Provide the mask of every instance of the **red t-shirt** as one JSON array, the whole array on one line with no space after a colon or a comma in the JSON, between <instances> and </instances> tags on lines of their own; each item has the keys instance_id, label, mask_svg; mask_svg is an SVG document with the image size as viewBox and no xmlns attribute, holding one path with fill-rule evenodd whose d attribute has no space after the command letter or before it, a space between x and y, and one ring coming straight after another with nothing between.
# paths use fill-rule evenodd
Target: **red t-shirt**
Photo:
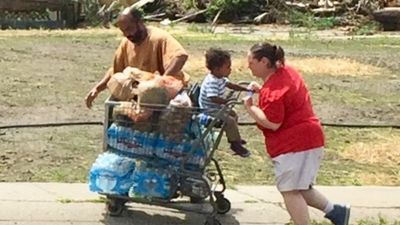
<instances>
[{"instance_id":1,"label":"red t-shirt","mask_svg":"<svg viewBox=\"0 0 400 225\"><path fill-rule=\"evenodd\" d=\"M259 125L258 126L264 133L266 146L268 154L273 158L281 154L292 152L299 152L315 148L324 146L324 134L319 120L313 112L310 96L303 80L299 73L289 66L287 66L277 69L264 84L259 93L259 106L265 114L268 120L274 123L281 123L281 126L275 131L263 127Z\"/></svg>"}]
</instances>

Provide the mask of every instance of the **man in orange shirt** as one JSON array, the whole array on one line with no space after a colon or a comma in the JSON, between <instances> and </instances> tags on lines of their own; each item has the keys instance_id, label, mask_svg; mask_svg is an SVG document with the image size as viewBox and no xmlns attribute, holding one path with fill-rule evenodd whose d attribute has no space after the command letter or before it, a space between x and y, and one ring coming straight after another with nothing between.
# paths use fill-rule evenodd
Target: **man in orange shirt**
<instances>
[{"instance_id":1,"label":"man in orange shirt","mask_svg":"<svg viewBox=\"0 0 400 225\"><path fill-rule=\"evenodd\" d=\"M184 74L181 70L187 60L188 56L185 50L178 41L165 31L154 27L146 27L141 18L141 14L136 8L126 8L119 17L117 23L120 29L125 37L121 42L115 53L113 65L106 73L102 80L91 89L85 98L85 101L88 108L91 108L93 102L100 92L104 90L112 75L118 72L122 72L127 66L135 67L141 70L153 73L157 72L162 75L172 75L186 83L189 79L188 75Z\"/></svg>"}]
</instances>

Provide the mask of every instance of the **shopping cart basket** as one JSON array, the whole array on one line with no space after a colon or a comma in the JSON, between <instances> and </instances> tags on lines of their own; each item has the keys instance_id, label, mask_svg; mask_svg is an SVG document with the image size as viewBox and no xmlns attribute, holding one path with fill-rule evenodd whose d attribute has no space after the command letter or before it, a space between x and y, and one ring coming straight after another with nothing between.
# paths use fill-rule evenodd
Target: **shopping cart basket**
<instances>
[{"instance_id":1,"label":"shopping cart basket","mask_svg":"<svg viewBox=\"0 0 400 225\"><path fill-rule=\"evenodd\" d=\"M107 211L111 216L116 216L122 213L127 202L134 202L192 211L185 203L209 203L212 209L199 212L207 215L205 225L217 225L221 223L216 219L216 214L226 214L231 208L231 202L223 196L226 186L218 161L213 157L223 135L223 120L237 102L238 95L234 99L217 111L208 111L195 107L187 107L176 105L160 105L142 104L138 105L128 102L120 102L107 99L105 105L104 137L103 148L107 154L112 154L123 159L113 161L116 172L111 171L110 174L101 175L91 171L91 189L107 197L106 205ZM208 170L211 166L215 170Z\"/></svg>"}]
</instances>

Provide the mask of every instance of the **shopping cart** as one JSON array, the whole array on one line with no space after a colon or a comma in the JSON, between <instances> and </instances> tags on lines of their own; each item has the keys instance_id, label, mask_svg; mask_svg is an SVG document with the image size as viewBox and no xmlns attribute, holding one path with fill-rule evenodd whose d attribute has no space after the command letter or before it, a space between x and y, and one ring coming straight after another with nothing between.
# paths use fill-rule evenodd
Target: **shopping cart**
<instances>
[{"instance_id":1,"label":"shopping cart","mask_svg":"<svg viewBox=\"0 0 400 225\"><path fill-rule=\"evenodd\" d=\"M199 212L206 215L205 225L216 225L221 224L216 218L216 214L226 214L231 208L231 203L224 195L226 184L220 167L217 160L213 156L220 143L223 133L223 120L237 103L240 93L231 92L229 96L232 100L218 111L210 111L196 107L188 107L176 105L165 105L143 104L137 105L125 102L114 101L110 98L105 101L104 137L103 148L105 152L109 152L134 160L128 174L121 175L123 182L113 178L112 182L93 181L107 185L114 184L106 191L96 190L107 197L106 208L109 215L114 216L120 215L123 211L127 202L133 202L167 207L181 210L194 211L189 205L196 204L210 204L207 211L202 206ZM93 175L92 179L101 179ZM195 93L192 88L188 93ZM121 162L119 165L128 165Z\"/></svg>"}]
</instances>

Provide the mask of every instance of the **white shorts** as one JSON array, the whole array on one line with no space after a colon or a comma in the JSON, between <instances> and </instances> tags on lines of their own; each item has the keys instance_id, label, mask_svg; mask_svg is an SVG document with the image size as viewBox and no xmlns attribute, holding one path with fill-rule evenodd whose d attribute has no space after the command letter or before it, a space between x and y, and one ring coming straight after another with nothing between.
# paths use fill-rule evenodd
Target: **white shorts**
<instances>
[{"instance_id":1,"label":"white shorts","mask_svg":"<svg viewBox=\"0 0 400 225\"><path fill-rule=\"evenodd\" d=\"M314 184L320 165L321 161L323 157L323 147L319 147L305 151L292 153L283 154L271 159L274 165L276 181L276 186L280 192L284 192L296 190L307 190Z\"/></svg>"}]
</instances>

